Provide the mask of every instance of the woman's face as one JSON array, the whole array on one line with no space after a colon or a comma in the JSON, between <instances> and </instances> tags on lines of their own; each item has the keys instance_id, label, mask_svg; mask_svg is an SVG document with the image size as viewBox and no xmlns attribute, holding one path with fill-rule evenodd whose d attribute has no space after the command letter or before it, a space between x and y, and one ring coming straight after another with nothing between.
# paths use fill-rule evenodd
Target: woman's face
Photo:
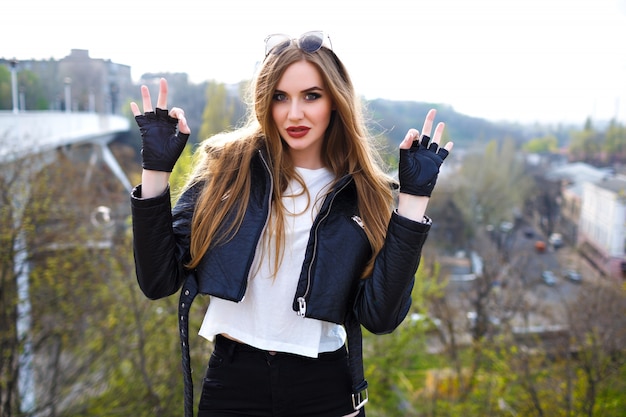
<instances>
[{"instance_id":1,"label":"woman's face","mask_svg":"<svg viewBox=\"0 0 626 417\"><path fill-rule=\"evenodd\" d=\"M285 71L278 83L274 92L271 111L273 119L283 140L287 143L289 151L295 166L312 169L321 168L323 165L321 155L322 146L325 132L329 124L333 105L330 95L316 66L307 61L303 60L291 64Z\"/></svg>"}]
</instances>

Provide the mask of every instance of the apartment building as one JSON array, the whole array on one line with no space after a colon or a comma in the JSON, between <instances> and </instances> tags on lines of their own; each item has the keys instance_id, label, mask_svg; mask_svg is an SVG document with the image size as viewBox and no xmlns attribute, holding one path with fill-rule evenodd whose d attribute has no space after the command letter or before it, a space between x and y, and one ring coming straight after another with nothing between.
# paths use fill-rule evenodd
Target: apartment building
<instances>
[{"instance_id":1,"label":"apartment building","mask_svg":"<svg viewBox=\"0 0 626 417\"><path fill-rule=\"evenodd\" d=\"M36 74L40 81L39 87L49 106L49 110L67 110L93 112L101 114L120 114L122 107L133 92L133 86L130 66L115 63L108 59L90 58L88 50L78 49L72 49L69 55L59 60L23 60L18 58L17 63L12 62L17 72L27 70ZM34 109L22 92L20 100L27 103L20 103L20 108L26 110ZM0 58L0 64L10 66L12 61L5 58Z\"/></svg>"},{"instance_id":2,"label":"apartment building","mask_svg":"<svg viewBox=\"0 0 626 417\"><path fill-rule=\"evenodd\" d=\"M603 274L617 280L624 280L626 276L626 177L619 175L594 182L586 181L583 185L583 194L579 224L578 246L581 252L586 255Z\"/></svg>"}]
</instances>

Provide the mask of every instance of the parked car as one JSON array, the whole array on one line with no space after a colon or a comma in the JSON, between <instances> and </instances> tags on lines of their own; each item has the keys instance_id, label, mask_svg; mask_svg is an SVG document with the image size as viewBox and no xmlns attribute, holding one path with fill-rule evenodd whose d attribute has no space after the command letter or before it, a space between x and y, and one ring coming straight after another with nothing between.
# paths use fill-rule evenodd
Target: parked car
<instances>
[{"instance_id":1,"label":"parked car","mask_svg":"<svg viewBox=\"0 0 626 417\"><path fill-rule=\"evenodd\" d=\"M544 270L542 273L542 280L545 284L549 286L553 286L555 285L557 281L556 276L551 270Z\"/></svg>"},{"instance_id":2,"label":"parked car","mask_svg":"<svg viewBox=\"0 0 626 417\"><path fill-rule=\"evenodd\" d=\"M582 278L581 274L577 271L572 269L569 269L564 272L564 277L566 278L570 281L576 283L580 283L582 282Z\"/></svg>"},{"instance_id":3,"label":"parked car","mask_svg":"<svg viewBox=\"0 0 626 417\"><path fill-rule=\"evenodd\" d=\"M563 239L561 234L559 233L552 233L549 238L549 243L556 249L562 246L563 246Z\"/></svg>"},{"instance_id":4,"label":"parked car","mask_svg":"<svg viewBox=\"0 0 626 417\"><path fill-rule=\"evenodd\" d=\"M546 246L545 242L540 240L539 240L535 242L534 246L537 253L541 253L545 252Z\"/></svg>"}]
</instances>

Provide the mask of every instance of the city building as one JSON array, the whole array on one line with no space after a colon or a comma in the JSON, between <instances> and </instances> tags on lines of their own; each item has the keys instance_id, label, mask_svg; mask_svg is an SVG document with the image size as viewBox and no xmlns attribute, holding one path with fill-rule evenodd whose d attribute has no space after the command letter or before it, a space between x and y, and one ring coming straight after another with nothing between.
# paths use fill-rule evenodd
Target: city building
<instances>
[{"instance_id":1,"label":"city building","mask_svg":"<svg viewBox=\"0 0 626 417\"><path fill-rule=\"evenodd\" d=\"M550 182L559 184L560 190L558 197L558 217L553 231L559 233L569 245L576 247L579 253L587 259L599 273L609 278L621 281L626 278L626 176L616 175L611 168L598 168L582 162L557 165L546 172L545 179Z\"/></svg>"},{"instance_id":2,"label":"city building","mask_svg":"<svg viewBox=\"0 0 626 417\"><path fill-rule=\"evenodd\" d=\"M48 103L49 110L64 110L90 112L102 114L121 114L121 108L133 92L133 85L130 66L115 63L108 59L90 58L88 50L78 49L72 49L69 55L59 60L28 60L0 58L0 64L9 67L13 65L16 71L28 70L34 73L40 80L38 87ZM20 110L35 110L34 104L26 91L21 90L20 99Z\"/></svg>"},{"instance_id":3,"label":"city building","mask_svg":"<svg viewBox=\"0 0 626 417\"><path fill-rule=\"evenodd\" d=\"M626 177L621 175L594 182L588 181L583 184L583 194L579 225L578 248L594 265L600 271L605 275L612 278L623 280L626 276Z\"/></svg>"},{"instance_id":4,"label":"city building","mask_svg":"<svg viewBox=\"0 0 626 417\"><path fill-rule=\"evenodd\" d=\"M600 181L613 175L605 169L597 168L589 164L582 162L575 162L560 165L550 170L546 174L546 180L560 183L560 206L558 224L558 231L570 245L576 245L578 238L578 229L581 216L581 210L583 198L583 185L588 182L595 182Z\"/></svg>"}]
</instances>

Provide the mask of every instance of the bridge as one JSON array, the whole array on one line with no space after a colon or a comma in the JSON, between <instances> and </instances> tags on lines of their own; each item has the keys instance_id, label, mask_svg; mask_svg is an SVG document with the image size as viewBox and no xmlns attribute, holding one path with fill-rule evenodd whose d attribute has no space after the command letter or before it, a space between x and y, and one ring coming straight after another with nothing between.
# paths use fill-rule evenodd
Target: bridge
<instances>
[{"instance_id":1,"label":"bridge","mask_svg":"<svg viewBox=\"0 0 626 417\"><path fill-rule=\"evenodd\" d=\"M21 411L28 413L35 409L37 392L41 391L35 379L34 349L31 333L31 307L29 293L30 263L28 259L29 250L24 231L21 227L21 219L30 194L30 177L55 160L59 150L66 151L77 145L89 144L93 146L95 155L99 156L129 193L131 189L130 182L108 146L117 135L130 129L130 123L127 118L117 115L89 113L23 111L15 111L0 111L0 170L18 181L11 181L10 187L11 202L14 227L17 234L13 244L13 266L17 290L17 327L18 339L24 341L19 359L18 391L21 399ZM96 211L103 209L104 223L109 223L109 208L101 205ZM32 157L25 165L19 161ZM91 164L95 164L97 158L91 158Z\"/></svg>"},{"instance_id":2,"label":"bridge","mask_svg":"<svg viewBox=\"0 0 626 417\"><path fill-rule=\"evenodd\" d=\"M81 144L90 143L100 148L104 161L127 190L131 190L131 184L107 145L119 134L130 129L129 120L124 116L105 114L46 111L24 111L20 112L0 111L0 167L28 156L41 155L57 149Z\"/></svg>"}]
</instances>

